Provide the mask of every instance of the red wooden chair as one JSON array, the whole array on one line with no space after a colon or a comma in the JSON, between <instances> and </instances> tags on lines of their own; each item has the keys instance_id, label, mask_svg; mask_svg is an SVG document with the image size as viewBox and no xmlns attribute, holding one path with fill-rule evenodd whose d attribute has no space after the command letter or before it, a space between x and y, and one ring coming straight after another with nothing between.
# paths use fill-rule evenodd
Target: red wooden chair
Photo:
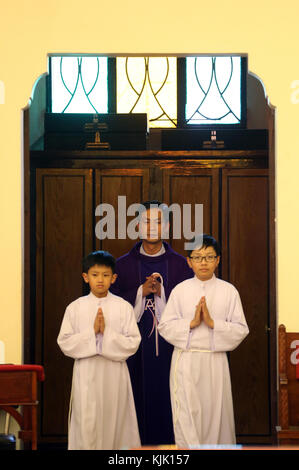
<instances>
[{"instance_id":1,"label":"red wooden chair","mask_svg":"<svg viewBox=\"0 0 299 470\"><path fill-rule=\"evenodd\" d=\"M44 370L42 366L36 365L9 365L0 365L0 408L7 412L16 420L20 427L19 438L26 443L31 443L31 450L37 450L37 408L38 404L37 397L37 382L45 380ZM21 406L21 413L16 409Z\"/></svg>"}]
</instances>

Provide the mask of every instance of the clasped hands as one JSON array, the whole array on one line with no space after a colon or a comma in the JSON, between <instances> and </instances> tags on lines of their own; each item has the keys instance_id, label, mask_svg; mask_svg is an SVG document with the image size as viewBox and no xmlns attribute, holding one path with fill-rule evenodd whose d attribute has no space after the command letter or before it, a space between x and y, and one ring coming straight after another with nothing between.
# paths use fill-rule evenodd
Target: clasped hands
<instances>
[{"instance_id":1,"label":"clasped hands","mask_svg":"<svg viewBox=\"0 0 299 470\"><path fill-rule=\"evenodd\" d=\"M209 327L213 329L214 327L214 322L210 315L206 304L206 300L204 296L200 298L200 300L196 307L194 318L192 320L190 324L190 329L196 328L197 327L203 322Z\"/></svg>"},{"instance_id":2,"label":"clasped hands","mask_svg":"<svg viewBox=\"0 0 299 470\"><path fill-rule=\"evenodd\" d=\"M104 333L105 327L105 322L102 309L100 306L99 308L96 315L94 323L94 328L95 334Z\"/></svg>"},{"instance_id":3,"label":"clasped hands","mask_svg":"<svg viewBox=\"0 0 299 470\"><path fill-rule=\"evenodd\" d=\"M142 293L143 297L145 297L150 294L153 293L161 297L161 284L157 279L160 275L155 273L150 276L146 277L146 280L142 286Z\"/></svg>"}]
</instances>

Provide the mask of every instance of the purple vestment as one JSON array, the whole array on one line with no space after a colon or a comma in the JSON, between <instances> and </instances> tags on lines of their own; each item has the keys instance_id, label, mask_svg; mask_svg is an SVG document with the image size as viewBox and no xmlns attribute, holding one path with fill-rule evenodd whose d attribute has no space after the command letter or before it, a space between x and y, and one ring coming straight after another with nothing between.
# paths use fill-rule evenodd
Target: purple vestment
<instances>
[{"instance_id":1,"label":"purple vestment","mask_svg":"<svg viewBox=\"0 0 299 470\"><path fill-rule=\"evenodd\" d=\"M140 434L142 445L172 444L174 441L169 386L169 375L173 346L168 343L159 335L158 340L158 347L159 355L156 357L156 343L153 331L154 295L149 295L146 299L146 307L138 324L142 339L140 346L136 354L127 360L134 394ZM138 242L129 252L118 259L116 265L117 280L110 288L111 292L125 299L134 306L138 287L146 281L146 277L155 272L162 274L166 300L167 300L172 289L179 283L194 276L193 271L189 268L185 258L174 251L168 243L164 242L165 253L159 256L147 256L140 253L141 242Z\"/></svg>"}]
</instances>

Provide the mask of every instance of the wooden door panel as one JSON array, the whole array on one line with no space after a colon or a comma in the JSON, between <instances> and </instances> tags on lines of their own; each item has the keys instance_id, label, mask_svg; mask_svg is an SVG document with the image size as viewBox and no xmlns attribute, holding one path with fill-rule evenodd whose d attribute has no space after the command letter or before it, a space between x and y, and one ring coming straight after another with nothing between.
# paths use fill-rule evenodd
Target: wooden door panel
<instances>
[{"instance_id":1,"label":"wooden door panel","mask_svg":"<svg viewBox=\"0 0 299 470\"><path fill-rule=\"evenodd\" d=\"M176 169L170 170L168 169L163 171L163 201L170 206L172 204L177 202L183 210L183 204L191 204L192 222L191 228L194 232L195 224L195 204L203 204L203 232L218 238L218 209L219 203L218 199L219 191L219 169L207 169L185 168L183 169ZM183 217L182 215L181 226L181 239L173 239L170 235L170 242L173 249L184 256L187 256L184 248L184 244L186 240L184 236L183 223Z\"/></svg>"},{"instance_id":2,"label":"wooden door panel","mask_svg":"<svg viewBox=\"0 0 299 470\"><path fill-rule=\"evenodd\" d=\"M66 306L71 302L83 294L82 269L82 258L92 250L92 170L56 169L38 169L36 173L36 270L37 274L36 283L36 362L44 365L45 369L46 380L42 386L39 427L40 440L47 439L65 439L67 434L67 421L73 361L63 355L57 344L57 338Z\"/></svg>"},{"instance_id":3,"label":"wooden door panel","mask_svg":"<svg viewBox=\"0 0 299 470\"><path fill-rule=\"evenodd\" d=\"M131 204L139 204L144 201L149 199L149 169L108 169L106 170L96 170L96 206L103 203L113 205L115 220L113 224L115 227L115 239L106 238L102 239L96 238L96 249L107 250L116 258L128 252L138 240L132 240L126 235L128 223L136 217L134 216L126 216L126 211ZM124 238L119 238L121 235L118 230L119 218L126 221L122 230ZM125 197L123 208L118 198L120 195ZM102 217L95 217L95 226L101 218Z\"/></svg>"},{"instance_id":4,"label":"wooden door panel","mask_svg":"<svg viewBox=\"0 0 299 470\"><path fill-rule=\"evenodd\" d=\"M268 193L268 175L266 170L250 170L223 170L222 189L222 277L233 284L239 291L244 311L250 331L249 335L241 345L230 354L230 362L236 425L236 431L239 436L267 436L271 435L270 422L270 399L268 327L269 321L269 234Z\"/></svg>"}]
</instances>

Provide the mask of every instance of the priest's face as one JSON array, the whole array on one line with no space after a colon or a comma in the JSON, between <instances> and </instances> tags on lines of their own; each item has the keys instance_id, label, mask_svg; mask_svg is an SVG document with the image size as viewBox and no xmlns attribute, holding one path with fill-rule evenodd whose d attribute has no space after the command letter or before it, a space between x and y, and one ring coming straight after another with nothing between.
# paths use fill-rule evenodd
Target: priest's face
<instances>
[{"instance_id":1,"label":"priest's face","mask_svg":"<svg viewBox=\"0 0 299 470\"><path fill-rule=\"evenodd\" d=\"M139 225L139 232L140 238L145 240L149 243L156 243L161 240L162 235L162 215L161 211L157 208L151 208L153 209L148 209L141 214L141 219Z\"/></svg>"},{"instance_id":2,"label":"priest's face","mask_svg":"<svg viewBox=\"0 0 299 470\"><path fill-rule=\"evenodd\" d=\"M102 265L93 265L88 271L88 273L83 273L82 275L85 282L89 284L91 292L97 297L101 298L102 297L106 297L111 284L113 284L117 278L117 274L113 274L111 267Z\"/></svg>"},{"instance_id":3,"label":"priest's face","mask_svg":"<svg viewBox=\"0 0 299 470\"><path fill-rule=\"evenodd\" d=\"M215 251L213 247L209 246L207 247L203 247L200 249L196 249L192 251L191 255L187 259L188 265L191 267L197 278L203 281L211 279L218 265L220 260L220 256L217 256Z\"/></svg>"}]
</instances>

